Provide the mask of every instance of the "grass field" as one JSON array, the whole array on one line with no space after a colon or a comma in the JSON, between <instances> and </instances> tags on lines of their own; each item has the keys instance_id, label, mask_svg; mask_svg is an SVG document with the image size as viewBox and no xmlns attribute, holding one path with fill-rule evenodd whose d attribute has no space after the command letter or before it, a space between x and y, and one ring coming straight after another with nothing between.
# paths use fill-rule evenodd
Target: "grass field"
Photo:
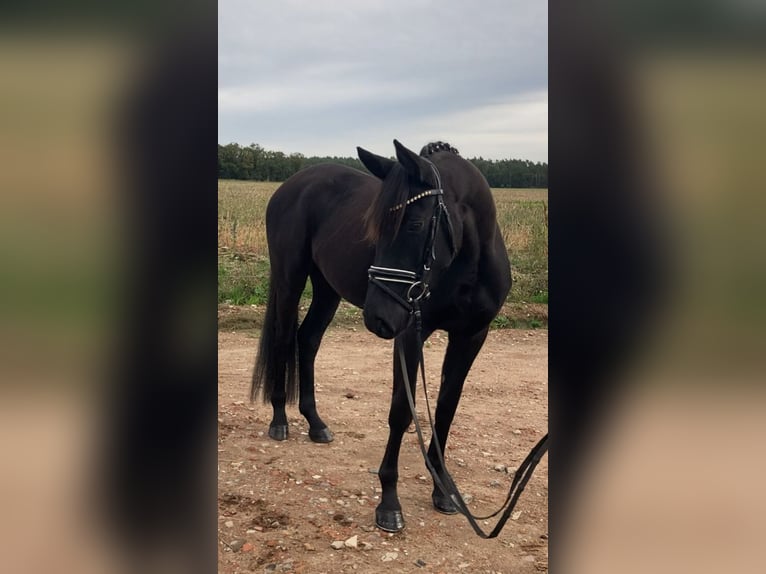
<instances>
[{"instance_id":1,"label":"grass field","mask_svg":"<svg viewBox=\"0 0 766 574\"><path fill-rule=\"evenodd\" d=\"M218 299L220 304L261 306L265 303L268 291L269 263L264 221L267 202L280 183L220 180L218 186ZM498 212L498 220L511 260L514 284L504 309L495 322L496 327L547 327L548 275L547 261L548 256L547 190L533 189L492 189ZM349 306L342 306L338 314L341 321L344 316L357 317L357 310ZM309 283L304 294L303 306L307 305L311 295Z\"/></svg>"}]
</instances>

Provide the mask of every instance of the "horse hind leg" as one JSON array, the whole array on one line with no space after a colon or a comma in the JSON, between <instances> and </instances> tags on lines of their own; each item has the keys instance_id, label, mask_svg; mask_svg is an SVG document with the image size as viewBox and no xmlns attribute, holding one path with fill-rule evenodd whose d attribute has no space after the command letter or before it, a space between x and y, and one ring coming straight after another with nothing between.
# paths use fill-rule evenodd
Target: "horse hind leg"
<instances>
[{"instance_id":1,"label":"horse hind leg","mask_svg":"<svg viewBox=\"0 0 766 574\"><path fill-rule=\"evenodd\" d=\"M272 403L273 415L269 428L269 436L275 440L287 440L289 432L288 421L285 408L287 403L295 400L297 393L297 380L296 373L298 304L308 273L293 273L289 281L281 281L272 268L269 296L251 390L251 399L254 399L262 388L264 401Z\"/></svg>"},{"instance_id":2,"label":"horse hind leg","mask_svg":"<svg viewBox=\"0 0 766 574\"><path fill-rule=\"evenodd\" d=\"M313 291L313 298L307 314L298 331L298 355L300 396L299 401L299 410L309 423L309 436L312 441L319 443L330 443L333 439L333 434L319 416L316 407L314 381L315 383L315 360L323 335L330 323L339 305L340 297L332 288L321 273L316 269L310 274Z\"/></svg>"}]
</instances>

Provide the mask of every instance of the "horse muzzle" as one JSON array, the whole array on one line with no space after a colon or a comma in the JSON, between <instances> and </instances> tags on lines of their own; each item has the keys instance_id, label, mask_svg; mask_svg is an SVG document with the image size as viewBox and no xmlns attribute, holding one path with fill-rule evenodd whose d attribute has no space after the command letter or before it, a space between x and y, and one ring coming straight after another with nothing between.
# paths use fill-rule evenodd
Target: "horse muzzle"
<instances>
[{"instance_id":1,"label":"horse muzzle","mask_svg":"<svg viewBox=\"0 0 766 574\"><path fill-rule=\"evenodd\" d=\"M371 267L369 273L369 284L363 312L365 327L371 332L379 337L391 340L407 328L415 307L427 292L427 287L418 280L414 273L408 271Z\"/></svg>"},{"instance_id":2,"label":"horse muzzle","mask_svg":"<svg viewBox=\"0 0 766 574\"><path fill-rule=\"evenodd\" d=\"M386 318L377 316L372 316L365 310L363 314L365 327L371 332L377 336L384 339L393 339L399 332L396 328L389 323Z\"/></svg>"}]
</instances>

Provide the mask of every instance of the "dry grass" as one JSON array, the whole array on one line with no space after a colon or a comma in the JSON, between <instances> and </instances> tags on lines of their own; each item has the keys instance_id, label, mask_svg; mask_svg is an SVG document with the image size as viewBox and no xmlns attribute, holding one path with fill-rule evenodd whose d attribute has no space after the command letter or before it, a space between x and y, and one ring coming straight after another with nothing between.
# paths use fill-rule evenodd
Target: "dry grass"
<instances>
[{"instance_id":1,"label":"dry grass","mask_svg":"<svg viewBox=\"0 0 766 574\"><path fill-rule=\"evenodd\" d=\"M220 302L232 302L237 304L262 303L267 290L263 284L268 276L268 253L264 221L268 200L280 184L275 182L261 182L220 180L218 188L219 297ZM547 190L535 189L493 189L498 215L498 220L513 267L514 285L508 303L547 303L548 276L547 267L548 248L547 203Z\"/></svg>"},{"instance_id":2,"label":"dry grass","mask_svg":"<svg viewBox=\"0 0 766 574\"><path fill-rule=\"evenodd\" d=\"M234 252L266 257L268 253L264 221L267 203L274 191L279 187L280 183L276 182L263 182L220 180L218 188L218 243L219 249L223 248Z\"/></svg>"}]
</instances>

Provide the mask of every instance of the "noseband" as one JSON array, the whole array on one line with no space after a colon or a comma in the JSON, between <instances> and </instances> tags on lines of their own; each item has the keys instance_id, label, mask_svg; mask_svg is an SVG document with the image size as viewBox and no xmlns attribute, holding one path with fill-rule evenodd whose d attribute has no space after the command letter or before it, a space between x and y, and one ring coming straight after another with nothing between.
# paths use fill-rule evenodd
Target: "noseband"
<instances>
[{"instance_id":1,"label":"noseband","mask_svg":"<svg viewBox=\"0 0 766 574\"><path fill-rule=\"evenodd\" d=\"M370 266L368 270L368 278L370 283L375 285L382 290L411 313L415 312L421 301L430 298L430 288L429 283L432 265L436 259L435 244L440 224L443 218L446 223L448 240L453 256L455 251L452 225L447 208L443 200L444 194L439 173L435 166L431 164L437 183L437 188L426 190L391 208L390 212L394 212L424 198L434 196L437 200L431 219L429 229L429 238L424 252L422 267L419 272L404 269ZM388 286L389 283L409 285L404 298Z\"/></svg>"}]
</instances>

